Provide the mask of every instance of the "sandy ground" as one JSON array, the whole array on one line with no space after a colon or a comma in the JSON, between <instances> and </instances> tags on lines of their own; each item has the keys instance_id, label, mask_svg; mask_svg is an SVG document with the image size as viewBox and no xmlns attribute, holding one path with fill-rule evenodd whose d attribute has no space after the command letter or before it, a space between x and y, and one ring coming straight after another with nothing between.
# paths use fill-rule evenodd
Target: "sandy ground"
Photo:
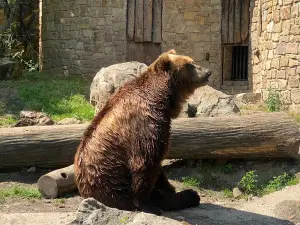
<instances>
[{"instance_id":1,"label":"sandy ground","mask_svg":"<svg viewBox=\"0 0 300 225\"><path fill-rule=\"evenodd\" d=\"M171 213L167 213L163 216L173 219L169 221L169 225L185 224L179 221L185 221L189 224L196 225L236 225L240 224L247 225L291 225L300 224L300 185L296 185L257 199L243 203L236 204L236 206L230 208L226 206L228 204L220 202L215 204L207 203L202 203L199 207L182 211ZM72 221L76 217L74 212L46 212L44 213L0 213L0 224L7 225L53 225L66 224Z\"/></svg>"}]
</instances>

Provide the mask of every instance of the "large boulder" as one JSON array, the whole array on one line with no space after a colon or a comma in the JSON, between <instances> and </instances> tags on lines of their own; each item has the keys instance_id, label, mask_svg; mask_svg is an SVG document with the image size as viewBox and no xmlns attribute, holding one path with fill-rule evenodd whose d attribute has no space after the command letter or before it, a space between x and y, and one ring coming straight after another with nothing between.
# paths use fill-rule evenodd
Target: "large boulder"
<instances>
[{"instance_id":1,"label":"large boulder","mask_svg":"<svg viewBox=\"0 0 300 225\"><path fill-rule=\"evenodd\" d=\"M155 215L141 212L124 211L113 208L108 207L92 198L87 198L82 202L77 211L76 215L76 219L68 225L125 225L123 224L132 225L181 225L184 224L176 220L165 217Z\"/></svg>"},{"instance_id":2,"label":"large boulder","mask_svg":"<svg viewBox=\"0 0 300 225\"><path fill-rule=\"evenodd\" d=\"M196 89L192 96L188 100L186 104L185 104L181 113L181 117L198 117L203 116L208 117L225 116L237 114L240 114L240 111L234 100L234 96L228 95L211 87L209 85Z\"/></svg>"},{"instance_id":3,"label":"large boulder","mask_svg":"<svg viewBox=\"0 0 300 225\"><path fill-rule=\"evenodd\" d=\"M23 70L23 66L19 61L8 58L0 58L0 80L12 79L16 79L20 77L22 74Z\"/></svg>"},{"instance_id":4,"label":"large boulder","mask_svg":"<svg viewBox=\"0 0 300 225\"><path fill-rule=\"evenodd\" d=\"M95 106L97 112L101 109L111 94L112 94L121 86L126 82L138 76L147 69L147 65L135 61L133 62L129 62L117 64L112 65L106 68L102 68L95 76L91 85L90 94L90 100L91 104ZM197 89L184 106L182 111L180 117L188 117L211 116L209 117L231 115L241 113L234 101L234 96L228 95L209 86L205 86Z\"/></svg>"},{"instance_id":5,"label":"large boulder","mask_svg":"<svg viewBox=\"0 0 300 225\"><path fill-rule=\"evenodd\" d=\"M131 61L133 62L128 62L111 65L111 66L102 68L95 76L91 85L90 92L90 103L96 108L96 112L101 109L111 94L118 90L118 88L124 84L125 82L130 80L136 77L148 69L147 65L136 61Z\"/></svg>"},{"instance_id":6,"label":"large boulder","mask_svg":"<svg viewBox=\"0 0 300 225\"><path fill-rule=\"evenodd\" d=\"M20 119L14 126L14 127L33 126L39 126L54 125L54 122L46 113L33 111L26 111L24 110L20 112Z\"/></svg>"}]
</instances>

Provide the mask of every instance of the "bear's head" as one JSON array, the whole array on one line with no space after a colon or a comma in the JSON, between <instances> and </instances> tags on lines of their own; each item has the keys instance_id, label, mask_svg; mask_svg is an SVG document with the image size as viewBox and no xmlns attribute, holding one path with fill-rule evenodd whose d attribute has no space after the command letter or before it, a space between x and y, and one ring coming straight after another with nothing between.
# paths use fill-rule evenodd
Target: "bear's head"
<instances>
[{"instance_id":1,"label":"bear's head","mask_svg":"<svg viewBox=\"0 0 300 225\"><path fill-rule=\"evenodd\" d=\"M170 76L171 80L172 90L172 101L171 105L172 109L172 119L178 116L181 110L181 106L196 89L207 84L209 80L208 80L211 74L211 71L198 65L196 65L192 58L182 55L177 55L174 49L171 50L160 55L157 60L153 62L150 66L151 70L153 70L163 76L166 75Z\"/></svg>"}]
</instances>

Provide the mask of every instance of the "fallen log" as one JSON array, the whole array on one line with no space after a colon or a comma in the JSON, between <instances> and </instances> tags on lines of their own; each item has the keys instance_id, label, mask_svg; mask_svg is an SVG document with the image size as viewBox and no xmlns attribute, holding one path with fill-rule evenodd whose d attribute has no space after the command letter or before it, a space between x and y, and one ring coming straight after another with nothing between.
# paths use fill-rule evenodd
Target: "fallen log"
<instances>
[{"instance_id":1,"label":"fallen log","mask_svg":"<svg viewBox=\"0 0 300 225\"><path fill-rule=\"evenodd\" d=\"M295 122L287 113L281 112L274 113L257 113L250 115L218 117L186 118L180 118L172 121L171 140L171 147L167 158L172 159L176 158L181 159L201 159L205 158L240 159L283 158L294 158L299 152L300 135L299 128ZM74 155L87 124L80 124L78 125L40 126L9 128L0 128L0 168L17 167L28 167L33 166L45 168L59 168L71 165L73 163Z\"/></svg>"},{"instance_id":2,"label":"fallen log","mask_svg":"<svg viewBox=\"0 0 300 225\"><path fill-rule=\"evenodd\" d=\"M69 193L75 190L76 190L76 186L74 178L74 168L73 163L72 165L67 167L56 170L55 170L40 177L38 181L38 188L43 197L48 198L55 198L61 196L66 193Z\"/></svg>"}]
</instances>

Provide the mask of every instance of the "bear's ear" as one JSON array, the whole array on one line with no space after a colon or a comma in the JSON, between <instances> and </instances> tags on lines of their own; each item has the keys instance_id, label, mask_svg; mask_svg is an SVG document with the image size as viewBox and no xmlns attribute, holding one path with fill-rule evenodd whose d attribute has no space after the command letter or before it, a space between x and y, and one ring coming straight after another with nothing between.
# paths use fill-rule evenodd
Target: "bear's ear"
<instances>
[{"instance_id":1,"label":"bear's ear","mask_svg":"<svg viewBox=\"0 0 300 225\"><path fill-rule=\"evenodd\" d=\"M171 56L170 58L169 53L165 53L161 55L156 61L154 65L155 72L156 71L161 71L168 72L171 68Z\"/></svg>"},{"instance_id":2,"label":"bear's ear","mask_svg":"<svg viewBox=\"0 0 300 225\"><path fill-rule=\"evenodd\" d=\"M176 51L173 49L170 50L166 53L171 54L172 54L176 55Z\"/></svg>"}]
</instances>

